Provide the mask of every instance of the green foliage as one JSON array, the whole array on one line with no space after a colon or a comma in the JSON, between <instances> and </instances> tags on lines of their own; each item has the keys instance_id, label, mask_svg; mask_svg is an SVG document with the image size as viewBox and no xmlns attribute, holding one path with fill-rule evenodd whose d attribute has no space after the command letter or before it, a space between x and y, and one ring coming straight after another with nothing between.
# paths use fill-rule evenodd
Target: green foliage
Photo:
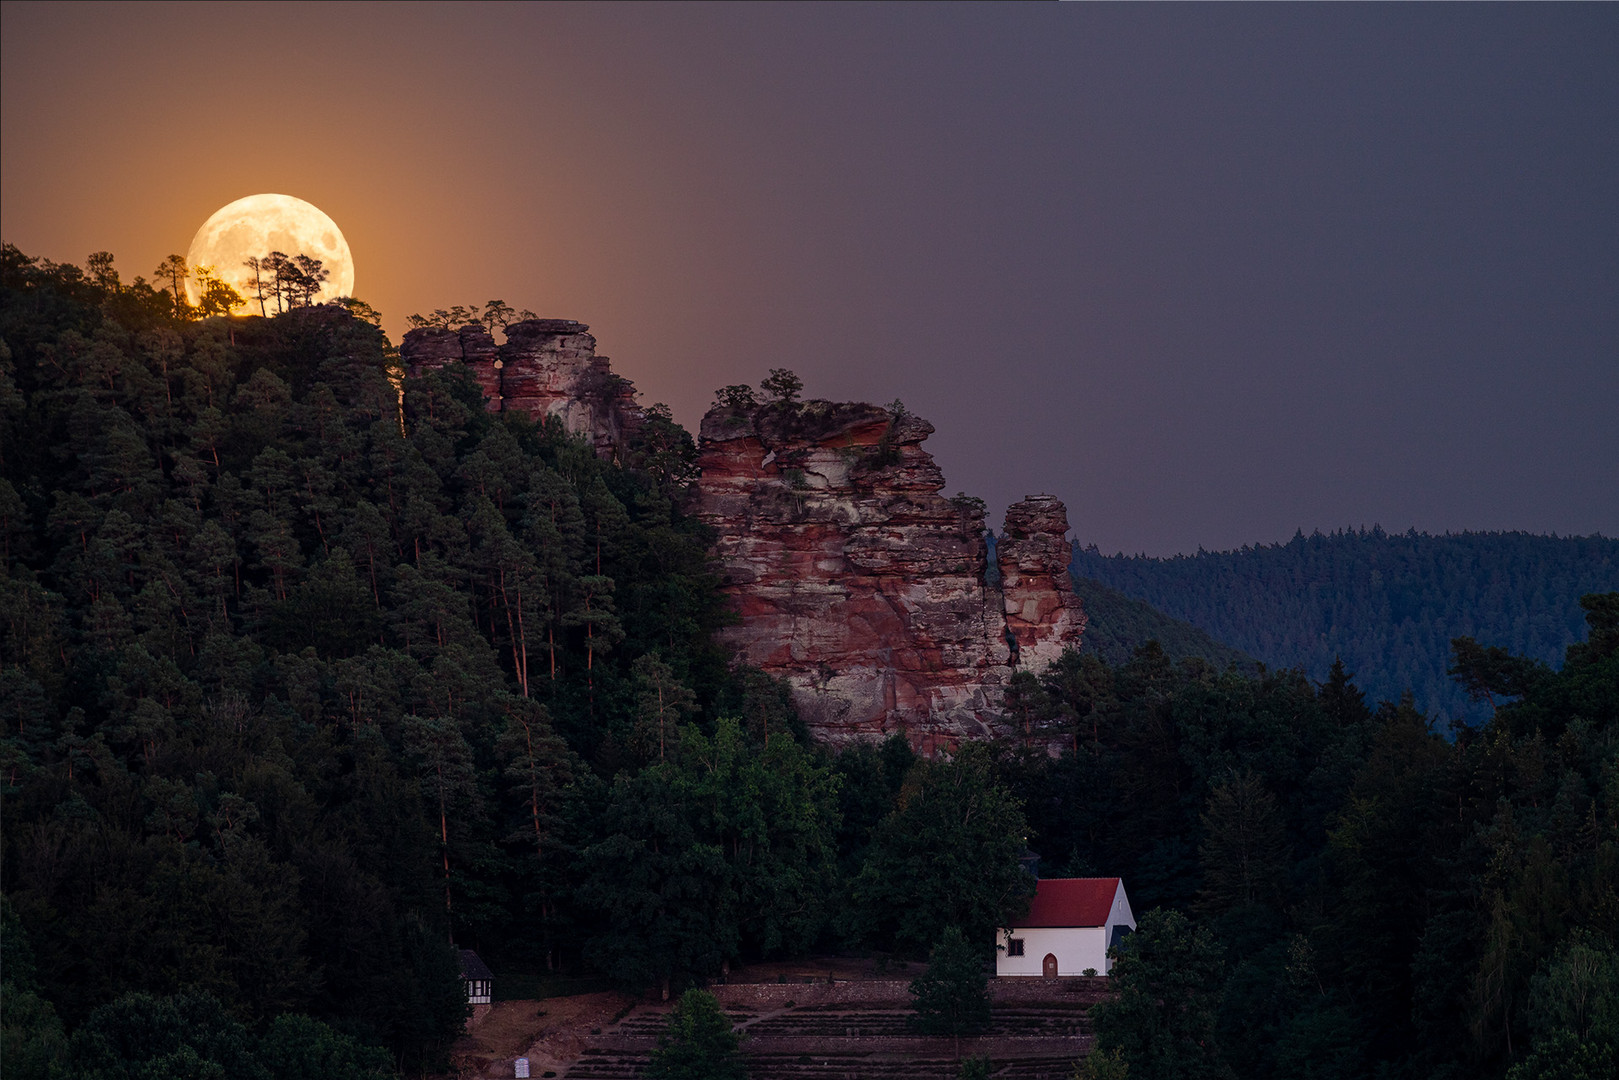
<instances>
[{"instance_id":1,"label":"green foliage","mask_svg":"<svg viewBox=\"0 0 1619 1080\"><path fill-rule=\"evenodd\" d=\"M387 1054L378 1048L367 1046L308 1016L285 1014L277 1017L259 1043L258 1058L274 1080L372 1080L393 1075L392 1065Z\"/></svg>"},{"instance_id":2,"label":"green foliage","mask_svg":"<svg viewBox=\"0 0 1619 1080\"><path fill-rule=\"evenodd\" d=\"M502 300L492 299L486 302L479 320L487 332L492 335L497 327L504 330L514 322L536 318L532 312L525 311L519 312Z\"/></svg>"},{"instance_id":3,"label":"green foliage","mask_svg":"<svg viewBox=\"0 0 1619 1080\"><path fill-rule=\"evenodd\" d=\"M751 741L734 718L719 719L712 739L693 726L682 728L677 756L615 781L602 819L605 838L584 853L589 872L580 895L607 916L590 949L604 970L626 986L669 985L713 973L744 955L790 955L806 949L823 927L835 875L836 782L793 740L779 737L762 744Z\"/></svg>"},{"instance_id":4,"label":"green foliage","mask_svg":"<svg viewBox=\"0 0 1619 1080\"><path fill-rule=\"evenodd\" d=\"M1072 567L1077 578L1094 580L1201 629L1217 641L1276 667L1300 667L1314 678L1324 678L1335 656L1359 673L1370 699L1395 701L1408 688L1420 709L1436 716L1477 720L1489 714L1447 675L1451 639L1466 635L1532 661L1555 664L1582 633L1581 593L1611 590L1619 580L1619 540L1599 536L1562 538L1515 533L1391 534L1377 528L1295 536L1291 542L1169 558L1106 556L1093 547L1075 550ZM1085 596L1092 620L1086 643L1102 642L1109 632Z\"/></svg>"},{"instance_id":5,"label":"green foliage","mask_svg":"<svg viewBox=\"0 0 1619 1080\"><path fill-rule=\"evenodd\" d=\"M1129 1075L1129 1067L1118 1047L1107 1051L1097 1048L1084 1058L1077 1062L1073 1074L1073 1080L1126 1080Z\"/></svg>"},{"instance_id":6,"label":"green foliage","mask_svg":"<svg viewBox=\"0 0 1619 1080\"><path fill-rule=\"evenodd\" d=\"M1220 1059L1214 1036L1222 982L1223 950L1206 928L1195 927L1178 912L1156 909L1142 916L1127 948L1116 954L1112 974L1118 996L1091 1009L1099 1050L1118 1051L1135 1080L1192 1080L1229 1075L1229 1067Z\"/></svg>"},{"instance_id":7,"label":"green foliage","mask_svg":"<svg viewBox=\"0 0 1619 1080\"><path fill-rule=\"evenodd\" d=\"M619 467L555 428L487 414L471 382L445 373L400 384L393 347L357 306L302 307L319 267L257 259L270 319L192 322L176 311L177 265L164 289L121 283L109 257L94 258L90 272L29 258L8 245L0 259L0 530L7 555L0 581L0 746L7 826L0 849L6 894L37 953L39 1017L57 1011L70 1029L132 991L156 1000L205 991L257 1031L279 1015L303 1013L390 1050L408 1066L430 1060L458 1030L466 1012L449 937L472 937L495 964L581 965L583 940L603 929L601 912L580 900L582 852L605 839L602 801L637 718L638 663L656 652L664 688L683 687L674 710L709 735L720 700L745 701L750 693L709 635L728 618L706 555L707 533L672 503L691 444L670 422L627 449Z\"/></svg>"},{"instance_id":8,"label":"green foliage","mask_svg":"<svg viewBox=\"0 0 1619 1080\"><path fill-rule=\"evenodd\" d=\"M1430 633L1452 633L1456 701L1478 694L1477 723L1453 728L1409 697L1370 708L1328 633L1309 669L1257 669L1151 641L1113 663L1087 649L1012 681L1005 700L1014 738L920 763L902 737L829 755L812 746L781 682L730 663L711 635L730 618L706 555L711 536L677 507L691 445L670 420L609 463L553 426L485 412L477 386L452 372L399 382L395 352L374 324L331 304L230 323L177 316L173 292L122 280L102 252L82 271L5 248L0 251L0 880L5 881L0 1015L7 1075L112 1068L124 1075L357 1074L389 1058L408 1070L429 1069L467 1014L450 939L472 940L497 971L608 973L638 989L711 978L732 963L829 947L845 935L918 953L956 924L970 946L1017 916L1032 884L1018 862L1031 846L1050 875L1122 875L1138 912L1161 906L1205 921L1178 929L1145 921L1114 973L1125 984L1142 935L1162 955L1225 953L1225 966L1183 963L1177 1010L1125 1009L1116 1046L1134 1077L1159 1067L1129 1048L1157 1023L1188 1069L1276 1077L1610 1075L1613 952L1619 939L1619 593L1583 597L1589 640L1564 626L1578 580L1612 543L1521 538L1311 538L1255 557L1292 570L1264 581L1264 604L1224 584L1218 602L1280 641L1296 639L1273 599L1319 597L1338 574L1373 655L1357 660L1368 686L1424 686ZM829 423L836 409L817 403L760 412L770 423ZM1476 585L1465 626L1442 615L1462 580Z\"/></svg>"},{"instance_id":9,"label":"green foliage","mask_svg":"<svg viewBox=\"0 0 1619 1080\"><path fill-rule=\"evenodd\" d=\"M914 1013L913 1026L923 1033L959 1037L977 1033L987 1026L990 1016L988 981L981 948L974 948L958 926L949 926L931 952L927 971L910 984Z\"/></svg>"},{"instance_id":10,"label":"green foliage","mask_svg":"<svg viewBox=\"0 0 1619 1080\"><path fill-rule=\"evenodd\" d=\"M1619 956L1597 936L1586 930L1575 931L1553 957L1546 959L1530 983L1529 1020L1534 1036L1529 1055L1509 1070L1507 1080L1594 1080L1619 1073Z\"/></svg>"},{"instance_id":11,"label":"green foliage","mask_svg":"<svg viewBox=\"0 0 1619 1080\"><path fill-rule=\"evenodd\" d=\"M201 295L195 310L201 317L228 316L245 305L245 300L235 289L215 275L212 268L205 266L192 267L192 277L196 282Z\"/></svg>"},{"instance_id":12,"label":"green foliage","mask_svg":"<svg viewBox=\"0 0 1619 1080\"><path fill-rule=\"evenodd\" d=\"M185 295L185 284L192 275L184 257L177 254L170 254L153 272L154 279L160 282L172 295L174 317L182 319L191 317L191 310Z\"/></svg>"},{"instance_id":13,"label":"green foliage","mask_svg":"<svg viewBox=\"0 0 1619 1080\"><path fill-rule=\"evenodd\" d=\"M468 306L457 305L447 309L435 309L427 315L414 313L406 317L406 324L413 329L431 328L448 330L457 329L470 325L482 325L482 316L476 305Z\"/></svg>"},{"instance_id":14,"label":"green foliage","mask_svg":"<svg viewBox=\"0 0 1619 1080\"><path fill-rule=\"evenodd\" d=\"M789 369L772 368L765 379L761 381L760 388L766 394L768 403L782 405L792 405L797 401L803 387L803 380Z\"/></svg>"},{"instance_id":15,"label":"green foliage","mask_svg":"<svg viewBox=\"0 0 1619 1080\"><path fill-rule=\"evenodd\" d=\"M655 480L663 491L673 497L681 497L697 479L697 447L689 432L674 421L671 410L664 403L657 403L645 409L642 424L636 438L636 445L627 462L632 466L645 472Z\"/></svg>"},{"instance_id":16,"label":"green foliage","mask_svg":"<svg viewBox=\"0 0 1619 1080\"><path fill-rule=\"evenodd\" d=\"M381 313L370 304L364 301L351 297L339 297L333 302L341 306L353 317L380 327L382 318Z\"/></svg>"},{"instance_id":17,"label":"green foliage","mask_svg":"<svg viewBox=\"0 0 1619 1080\"><path fill-rule=\"evenodd\" d=\"M262 1037L257 1037L224 1010L219 1001L207 993L187 993L173 996L127 995L95 1010L73 1035L70 1074L98 1080L207 1080L246 1077L250 1080L377 1080L395 1074L388 1055L305 1015L278 1015ZM7 1061L8 1076L13 1062Z\"/></svg>"},{"instance_id":18,"label":"green foliage","mask_svg":"<svg viewBox=\"0 0 1619 1080\"><path fill-rule=\"evenodd\" d=\"M74 1034L72 1052L75 1074L99 1080L155 1080L166 1077L182 1080L210 1080L241 1076L259 1079L270 1075L256 1056L256 1041L242 1024L235 1020L211 994L194 992L162 997L131 993L95 1010Z\"/></svg>"},{"instance_id":19,"label":"green foliage","mask_svg":"<svg viewBox=\"0 0 1619 1080\"><path fill-rule=\"evenodd\" d=\"M7 1077L48 1078L63 1059L67 1048L65 1031L52 1003L40 995L34 958L27 939L27 933L8 901L0 895L0 1051Z\"/></svg>"},{"instance_id":20,"label":"green foliage","mask_svg":"<svg viewBox=\"0 0 1619 1080\"><path fill-rule=\"evenodd\" d=\"M5 1075L16 1080L44 1080L55 1073L65 1056L68 1044L64 1029L53 1005L34 989L25 989L8 979L0 988L0 1061L4 1062Z\"/></svg>"},{"instance_id":21,"label":"green foliage","mask_svg":"<svg viewBox=\"0 0 1619 1080\"><path fill-rule=\"evenodd\" d=\"M1567 1029L1558 1029L1535 1042L1527 1056L1508 1071L1506 1080L1602 1080L1613 1077L1619 1067L1619 1057L1610 1046L1579 1039Z\"/></svg>"},{"instance_id":22,"label":"green foliage","mask_svg":"<svg viewBox=\"0 0 1619 1080\"><path fill-rule=\"evenodd\" d=\"M986 1056L974 1056L962 1060L958 1074L958 1080L988 1080L993 1075L994 1067L991 1059Z\"/></svg>"},{"instance_id":23,"label":"green foliage","mask_svg":"<svg viewBox=\"0 0 1619 1080\"><path fill-rule=\"evenodd\" d=\"M1204 839L1198 851L1203 875L1202 905L1209 911L1224 912L1247 906L1273 904L1280 896L1288 863L1283 821L1275 799L1254 773L1233 773L1210 793L1202 820Z\"/></svg>"},{"instance_id":24,"label":"green foliage","mask_svg":"<svg viewBox=\"0 0 1619 1080\"><path fill-rule=\"evenodd\" d=\"M953 761L923 761L911 768L894 809L873 831L864 864L852 885L852 896L869 935L919 954L954 925L987 948L996 930L1025 912L1036 882L1021 867L1028 829L1019 801L1000 781L990 750L981 744L966 744Z\"/></svg>"},{"instance_id":25,"label":"green foliage","mask_svg":"<svg viewBox=\"0 0 1619 1080\"><path fill-rule=\"evenodd\" d=\"M1619 959L1614 950L1590 931L1578 930L1572 934L1555 955L1544 963L1531 982L1529 1012L1531 1028L1541 1034L1565 1029L1582 1041L1619 1047Z\"/></svg>"},{"instance_id":26,"label":"green foliage","mask_svg":"<svg viewBox=\"0 0 1619 1080\"><path fill-rule=\"evenodd\" d=\"M1194 660L1171 664L1160 649L1144 648L1122 668L1068 656L1012 695L1033 729L1074 733L1073 749L1057 761L1038 754L1004 753L1000 772L1027 807L1037 832L1030 839L1050 874L1122 874L1137 912L1158 905L1207 919L1197 930L1223 949L1230 962L1203 993L1221 1066L1255 1077L1354 1077L1377 1073L1497 1077L1567 1041L1548 1001L1601 999L1594 990L1552 994L1551 986L1596 987L1619 928L1619 673L1607 597L1587 597L1591 640L1571 646L1562 670L1552 671L1477 649L1502 671L1533 672L1515 698L1503 698L1489 723L1447 740L1410 699L1371 711L1340 661L1317 686L1297 672L1217 672ZM1139 933L1126 942L1126 957L1139 950Z\"/></svg>"},{"instance_id":27,"label":"green foliage","mask_svg":"<svg viewBox=\"0 0 1619 1080\"><path fill-rule=\"evenodd\" d=\"M758 404L752 387L746 384L734 384L723 387L716 391L714 406L730 412L750 412L756 408Z\"/></svg>"},{"instance_id":28,"label":"green foliage","mask_svg":"<svg viewBox=\"0 0 1619 1080\"><path fill-rule=\"evenodd\" d=\"M967 519L982 522L987 506L984 499L969 495L964 492L959 492L948 500Z\"/></svg>"},{"instance_id":29,"label":"green foliage","mask_svg":"<svg viewBox=\"0 0 1619 1080\"><path fill-rule=\"evenodd\" d=\"M746 1080L748 1070L739 1050L740 1038L714 996L706 991L693 989L685 992L671 1011L667 1030L659 1039L659 1048L653 1052L645 1074L650 1080Z\"/></svg>"},{"instance_id":30,"label":"green foliage","mask_svg":"<svg viewBox=\"0 0 1619 1080\"><path fill-rule=\"evenodd\" d=\"M631 747L643 761L664 761L670 751L678 747L678 729L682 722L696 707L696 695L675 680L672 669L653 653L638 658L631 667L637 691L636 721L631 734Z\"/></svg>"},{"instance_id":31,"label":"green foliage","mask_svg":"<svg viewBox=\"0 0 1619 1080\"><path fill-rule=\"evenodd\" d=\"M1481 647L1473 638L1462 636L1451 642L1452 663L1446 671L1468 694L1474 702L1488 702L1494 709L1498 698L1509 699L1529 693L1551 674L1546 665L1513 655L1499 647Z\"/></svg>"},{"instance_id":32,"label":"green foliage","mask_svg":"<svg viewBox=\"0 0 1619 1080\"><path fill-rule=\"evenodd\" d=\"M1251 657L1218 641L1197 626L1165 614L1157 608L1094 579L1076 573L1072 577L1075 593L1081 600L1088 619L1084 637L1084 651L1096 654L1115 667L1127 663L1138 648L1150 641L1157 641L1172 661L1194 657L1204 659L1219 670L1233 665L1252 672L1257 664Z\"/></svg>"},{"instance_id":33,"label":"green foliage","mask_svg":"<svg viewBox=\"0 0 1619 1080\"><path fill-rule=\"evenodd\" d=\"M838 781L840 816L838 847L844 876L853 877L863 864L873 831L894 808L907 775L918 759L903 735L894 734L880 744L857 743L844 748L832 762L832 769Z\"/></svg>"}]
</instances>

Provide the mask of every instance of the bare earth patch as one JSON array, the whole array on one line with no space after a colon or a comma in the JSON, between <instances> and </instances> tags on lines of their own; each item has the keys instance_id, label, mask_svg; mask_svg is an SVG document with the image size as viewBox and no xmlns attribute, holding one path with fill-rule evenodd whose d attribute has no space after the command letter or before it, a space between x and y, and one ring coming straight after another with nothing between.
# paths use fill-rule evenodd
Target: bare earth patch
<instances>
[{"instance_id":1,"label":"bare earth patch","mask_svg":"<svg viewBox=\"0 0 1619 1080\"><path fill-rule=\"evenodd\" d=\"M1090 1048L1088 1007L1110 993L1106 978L992 979L992 1023L983 1036L961 1041L919 1037L909 1029L909 982L924 965L882 964L859 958L835 957L756 965L735 970L725 983L709 986L743 1034L751 1072L760 1080L845 1080L846 1076L908 1080L954 1075L957 1054L987 1054L996 1064L994 1076L1030 1080L1067 1080L1074 1061ZM670 1004L656 998L604 992L532 1001L500 1001L483 1021L454 1045L452 1059L457 1080L497 1080L514 1076L513 1060L526 1055L535 1080L551 1073L560 1080L627 1080L638 1075L665 1024Z\"/></svg>"},{"instance_id":2,"label":"bare earth patch","mask_svg":"<svg viewBox=\"0 0 1619 1080\"><path fill-rule=\"evenodd\" d=\"M453 1075L460 1080L514 1077L513 1062L517 1057L528 1057L531 1077L542 1078L548 1070L560 1076L585 1051L593 1032L610 1027L615 1016L637 1000L627 994L604 992L532 1001L497 1001L491 1013L468 1034L459 1039L452 1048Z\"/></svg>"}]
</instances>

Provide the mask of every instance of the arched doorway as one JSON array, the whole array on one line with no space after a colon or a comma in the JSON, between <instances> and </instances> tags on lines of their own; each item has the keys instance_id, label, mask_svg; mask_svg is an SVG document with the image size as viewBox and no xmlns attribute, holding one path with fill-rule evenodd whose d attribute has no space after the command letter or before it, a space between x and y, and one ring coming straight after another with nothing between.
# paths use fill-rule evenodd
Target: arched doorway
<instances>
[{"instance_id":1,"label":"arched doorway","mask_svg":"<svg viewBox=\"0 0 1619 1080\"><path fill-rule=\"evenodd\" d=\"M1057 959L1054 954L1048 953L1044 958L1042 968L1043 977L1048 978L1054 978L1058 976L1058 964Z\"/></svg>"}]
</instances>

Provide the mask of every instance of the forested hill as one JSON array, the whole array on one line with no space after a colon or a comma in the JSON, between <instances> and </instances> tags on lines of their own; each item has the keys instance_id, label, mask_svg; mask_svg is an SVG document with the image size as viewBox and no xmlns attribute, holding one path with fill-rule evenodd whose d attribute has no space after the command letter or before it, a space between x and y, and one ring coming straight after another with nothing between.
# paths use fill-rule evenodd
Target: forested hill
<instances>
[{"instance_id":1,"label":"forested hill","mask_svg":"<svg viewBox=\"0 0 1619 1080\"><path fill-rule=\"evenodd\" d=\"M1086 591L1099 626L1170 639L1186 660L1147 647L1110 666L1105 636L1007 687L1008 736L920 760L902 735L833 751L810 742L781 684L731 661L711 634L728 616L706 556L712 534L678 509L694 448L659 409L611 463L555 425L486 411L477 385L442 371L411 379L363 305L299 307L270 318L206 318L92 255L90 274L1 247L0 273L0 1069L6 1078L224 1076L261 1080L377 1080L441 1063L467 1012L451 944L478 949L503 996L563 971L654 993L713 979L750 960L856 947L922 957L955 926L989 958L996 928L1017 925L1034 887L1021 862L1031 847L1056 874L1123 876L1141 925L1115 974L1118 1008L1096 1015L1097 1045L1136 1080L1382 1076L1496 1080L1598 1080L1619 1066L1619 591L1584 599L1590 632L1557 672L1501 652L1472 651L1466 678L1503 704L1487 724L1448 740L1410 703L1369 708L1341 665L1317 683L1292 669L1209 664L1206 644L1107 592ZM1095 561L1128 569L1197 569L1295 557L1294 584L1253 575L1244 612L1331 598L1335 573L1369 591L1343 618L1370 620L1420 554L1489 541L1522 543L1523 557L1431 574L1478 583L1473 593L1575 600L1581 580L1538 554L1540 538L1398 538L1358 534L1182 562ZM1365 682L1398 685L1397 635L1359 663ZM1435 629L1514 644L1478 621ZM1203 590L1229 604L1242 575Z\"/></svg>"},{"instance_id":2,"label":"forested hill","mask_svg":"<svg viewBox=\"0 0 1619 1080\"><path fill-rule=\"evenodd\" d=\"M1599 536L1566 538L1523 533L1391 534L1375 528L1295 537L1287 543L1168 558L1100 554L1095 545L1074 551L1073 572L1143 601L1274 667L1302 667L1312 678L1324 679L1335 657L1341 657L1370 699L1396 700L1409 687L1421 709L1432 714L1478 718L1486 714L1448 675L1451 639L1463 636L1553 665L1585 631L1580 595L1619 588L1619 541Z\"/></svg>"},{"instance_id":3,"label":"forested hill","mask_svg":"<svg viewBox=\"0 0 1619 1080\"><path fill-rule=\"evenodd\" d=\"M1149 604L1093 579L1073 574L1074 591L1081 599L1088 620L1083 637L1083 650L1096 653L1110 665L1121 665L1129 661L1138 649L1149 641L1157 641L1168 658L1175 661L1193 657L1203 659L1221 670L1232 664L1250 671L1258 667L1254 659L1226 645L1191 623L1171 617Z\"/></svg>"},{"instance_id":4,"label":"forested hill","mask_svg":"<svg viewBox=\"0 0 1619 1080\"><path fill-rule=\"evenodd\" d=\"M581 939L605 930L574 897L599 867L619 878L619 863L583 850L615 838L606 783L661 756L680 721L744 716L758 733L780 718L708 638L726 616L705 556L708 536L670 500L692 455L691 438L656 412L616 466L558 428L487 415L476 385L447 376L405 379L381 330L340 306L300 307L273 318L199 319L144 283L33 260L7 245L0 273L0 701L8 998L37 991L11 982L24 967L38 974L38 992L71 1027L130 994L207 993L204 1006L255 1026L326 1023L407 1063L432 1055L459 1029L465 1009L450 938L501 965L576 962ZM789 776L793 738L776 738L772 768ZM604 967L625 951L608 941L592 953ZM107 1050L93 1038L76 1051L87 1060ZM148 1019L169 1006L123 1005ZM10 963L26 939L32 963Z\"/></svg>"}]
</instances>

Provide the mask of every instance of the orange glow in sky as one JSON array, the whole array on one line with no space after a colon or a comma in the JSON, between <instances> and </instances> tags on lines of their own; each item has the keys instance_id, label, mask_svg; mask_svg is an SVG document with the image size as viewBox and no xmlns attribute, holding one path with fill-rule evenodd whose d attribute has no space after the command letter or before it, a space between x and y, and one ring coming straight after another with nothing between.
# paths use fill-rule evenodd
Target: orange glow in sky
<instances>
[{"instance_id":1,"label":"orange glow in sky","mask_svg":"<svg viewBox=\"0 0 1619 1080\"><path fill-rule=\"evenodd\" d=\"M693 430L716 388L792 367L810 396L903 403L938 428L929 443L949 483L1000 508L1032 491L1063 497L1080 543L1159 554L1287 539L1297 528L1619 530L1611 476L1619 457L1619 364L1619 6L602 5L6 4L0 46L0 232L26 253L72 263L109 249L126 280L187 249L197 227L226 202L256 191L297 194L339 222L361 271L356 288L397 342L408 314L491 300L588 323L617 370Z\"/></svg>"}]
</instances>

